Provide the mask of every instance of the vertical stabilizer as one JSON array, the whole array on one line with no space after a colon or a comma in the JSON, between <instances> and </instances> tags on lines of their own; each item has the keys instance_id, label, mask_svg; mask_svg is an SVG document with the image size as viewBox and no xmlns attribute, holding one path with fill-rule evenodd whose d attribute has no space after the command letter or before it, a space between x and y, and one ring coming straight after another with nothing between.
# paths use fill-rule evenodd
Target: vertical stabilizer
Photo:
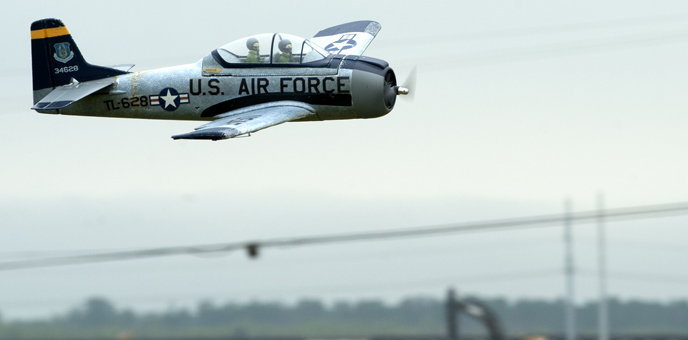
<instances>
[{"instance_id":1,"label":"vertical stabilizer","mask_svg":"<svg viewBox=\"0 0 688 340\"><path fill-rule=\"evenodd\" d=\"M33 79L34 103L36 103L50 91L43 91L47 89L51 90L56 87L69 84L73 78L81 82L115 76L128 73L121 70L89 64L84 58L66 27L60 19L44 19L32 22L31 29L32 63Z\"/></svg>"}]
</instances>

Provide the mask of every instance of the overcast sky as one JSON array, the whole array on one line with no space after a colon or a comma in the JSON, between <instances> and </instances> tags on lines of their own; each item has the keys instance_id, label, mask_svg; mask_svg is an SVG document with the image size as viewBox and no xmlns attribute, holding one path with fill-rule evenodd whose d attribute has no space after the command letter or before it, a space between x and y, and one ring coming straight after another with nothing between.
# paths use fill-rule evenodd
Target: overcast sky
<instances>
[{"instance_id":1,"label":"overcast sky","mask_svg":"<svg viewBox=\"0 0 688 340\"><path fill-rule=\"evenodd\" d=\"M688 161L686 157L688 112L688 3L681 1L504 1L500 2L432 1L268 1L206 1L199 3L171 0L155 2L36 1L4 3L0 18L4 46L0 58L0 260L83 251L185 245L429 225L562 212L564 198L571 198L575 210L594 210L597 192L604 192L607 207L615 207L688 201ZM280 32L309 37L325 27L356 20L377 20L383 28L365 54L389 61L402 82L415 64L419 67L416 101L399 100L393 112L379 119L284 124L246 138L216 142L171 140L170 135L188 132L203 122L154 121L43 115L32 111L29 25L35 20L49 17L62 18L88 61L96 65L137 64L133 72L195 62L217 47L255 33ZM0 272L0 312L7 319L52 315L97 294L114 300L118 306L148 309L188 306L203 297L217 302L263 300L291 302L306 296L328 301L379 298L392 303L406 296L443 296L447 287L454 286L463 294L512 298L560 298L564 292L562 229L475 233L424 239L267 250L257 261L238 253L216 258L178 257L141 261ZM688 279L688 217L608 224L610 273L610 294L627 299L685 299ZM581 225L575 228L578 302L596 299L595 226Z\"/></svg>"}]
</instances>

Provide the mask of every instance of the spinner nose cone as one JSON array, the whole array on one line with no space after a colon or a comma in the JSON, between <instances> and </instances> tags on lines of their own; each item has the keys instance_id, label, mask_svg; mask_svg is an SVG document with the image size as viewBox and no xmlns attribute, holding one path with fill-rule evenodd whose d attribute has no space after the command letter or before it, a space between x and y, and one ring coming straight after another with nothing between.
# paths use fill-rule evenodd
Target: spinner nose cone
<instances>
[{"instance_id":1,"label":"spinner nose cone","mask_svg":"<svg viewBox=\"0 0 688 340\"><path fill-rule=\"evenodd\" d=\"M409 93L409 89L403 87L397 86L395 87L396 91L396 94L399 95L408 95Z\"/></svg>"}]
</instances>

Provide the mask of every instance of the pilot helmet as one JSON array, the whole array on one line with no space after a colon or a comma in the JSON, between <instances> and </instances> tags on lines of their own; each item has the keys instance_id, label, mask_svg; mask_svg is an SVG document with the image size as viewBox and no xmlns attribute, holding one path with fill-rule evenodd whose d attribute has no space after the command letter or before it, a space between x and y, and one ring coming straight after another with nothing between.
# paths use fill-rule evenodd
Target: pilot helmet
<instances>
[{"instance_id":1,"label":"pilot helmet","mask_svg":"<svg viewBox=\"0 0 688 340\"><path fill-rule=\"evenodd\" d=\"M259 43L258 39L254 38L249 38L246 43L246 45L249 50L253 50L257 52L259 51L259 46L254 46L254 44Z\"/></svg>"},{"instance_id":2,"label":"pilot helmet","mask_svg":"<svg viewBox=\"0 0 688 340\"><path fill-rule=\"evenodd\" d=\"M284 39L280 41L278 45L280 50L283 52L292 54L292 49L291 45L292 45L291 41L287 39ZM287 45L290 45L288 48Z\"/></svg>"}]
</instances>

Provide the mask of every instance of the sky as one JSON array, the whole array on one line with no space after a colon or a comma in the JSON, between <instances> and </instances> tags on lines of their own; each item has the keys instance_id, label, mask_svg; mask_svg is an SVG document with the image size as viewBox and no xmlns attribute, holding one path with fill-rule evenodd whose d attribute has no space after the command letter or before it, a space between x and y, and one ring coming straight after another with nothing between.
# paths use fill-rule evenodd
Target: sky
<instances>
[{"instance_id":1,"label":"sky","mask_svg":"<svg viewBox=\"0 0 688 340\"><path fill-rule=\"evenodd\" d=\"M565 3L546 1L348 1L346 6L334 1L268 1L259 7L250 2L206 1L202 5L172 0L141 2L34 1L3 3L0 19L4 49L0 61L0 261L100 251L201 244L410 227L559 213L569 198L575 211L595 209L600 192L608 208L688 201L686 145L688 70L688 3L681 1L581 1ZM0 314L8 320L51 316L97 295L113 300L117 306L144 311L193 306L200 298L218 302L281 301L289 304L302 298L319 298L325 301L381 299L391 304L409 296L443 297L448 287L455 287L460 294L510 298L561 298L564 292L562 227L475 233L414 239L267 250L253 261L240 252L211 258L180 256L148 260L0 272ZM99 65L136 64L132 72L193 63L223 44L258 33L283 32L309 38L323 28L355 20L377 20L383 28L364 54L388 61L402 83L415 65L418 70L415 100L399 100L391 113L378 119L283 124L240 139L216 142L171 140L170 135L188 132L204 122L136 120L46 115L32 111L29 27L32 21L50 17L62 18L88 62ZM688 281L686 217L608 223L609 294L624 299L668 300L688 298L684 287ZM575 225L576 302L583 303L597 299L595 225Z\"/></svg>"}]
</instances>

